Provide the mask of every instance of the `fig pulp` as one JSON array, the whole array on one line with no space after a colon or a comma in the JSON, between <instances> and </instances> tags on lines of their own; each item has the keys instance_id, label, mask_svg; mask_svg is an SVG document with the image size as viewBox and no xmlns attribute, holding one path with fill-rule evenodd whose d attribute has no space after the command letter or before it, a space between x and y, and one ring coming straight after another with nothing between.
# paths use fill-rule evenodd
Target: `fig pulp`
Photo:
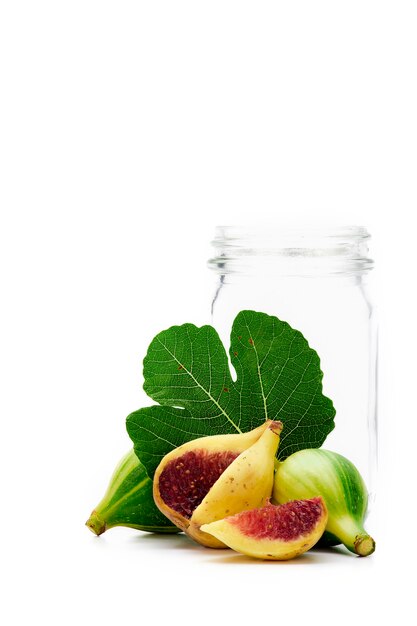
<instances>
[{"instance_id":1,"label":"fig pulp","mask_svg":"<svg viewBox=\"0 0 417 626\"><path fill-rule=\"evenodd\" d=\"M152 490L152 482L145 469L132 449L132 450L123 457L115 469L103 498L93 511L86 523L87 527L98 536L114 526L125 526L144 531L159 533L174 533L179 531L155 506Z\"/></svg>"},{"instance_id":2,"label":"fig pulp","mask_svg":"<svg viewBox=\"0 0 417 626\"><path fill-rule=\"evenodd\" d=\"M345 457L337 453L321 449L305 449L297 452L288 457L278 465L275 476L273 494L273 502L284 503L292 499L311 498L317 496L322 496L328 509L328 522L326 528L326 538L328 542L330 537L333 541L333 546L339 540L352 552L361 556L367 556L373 553L375 549L375 543L373 539L364 529L364 521L367 509L367 490L364 482L357 468Z\"/></svg>"},{"instance_id":3,"label":"fig pulp","mask_svg":"<svg viewBox=\"0 0 417 626\"><path fill-rule=\"evenodd\" d=\"M311 548L319 539L323 533L327 522L327 512L325 504L321 496L310 500L293 501L283 505L273 505L269 503L265 507L242 512L233 516L202 526L204 532L212 534L228 546L238 552L256 558L270 560L286 560L296 557Z\"/></svg>"},{"instance_id":4,"label":"fig pulp","mask_svg":"<svg viewBox=\"0 0 417 626\"><path fill-rule=\"evenodd\" d=\"M200 531L201 525L241 511L265 504L272 492L275 454L278 446L282 423L268 420L258 428L242 434L203 437L187 443L166 455L156 470L154 478L154 495L155 501L161 512L194 539L203 545L219 548L225 546L215 538Z\"/></svg>"}]
</instances>

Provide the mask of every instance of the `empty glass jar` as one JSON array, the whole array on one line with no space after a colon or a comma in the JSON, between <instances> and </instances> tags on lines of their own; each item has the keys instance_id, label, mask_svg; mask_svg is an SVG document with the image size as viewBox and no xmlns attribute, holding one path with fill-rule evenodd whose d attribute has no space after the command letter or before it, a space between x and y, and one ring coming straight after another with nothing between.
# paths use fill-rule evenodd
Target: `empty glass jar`
<instances>
[{"instance_id":1,"label":"empty glass jar","mask_svg":"<svg viewBox=\"0 0 417 626\"><path fill-rule=\"evenodd\" d=\"M335 427L322 446L348 457L359 469L368 487L370 506L374 497L376 464L376 383L377 333L374 309L372 305L369 286L369 274L374 262L368 257L368 242L370 235L364 228L356 226L336 229L258 227L249 229L235 226L217 227L214 241L215 255L208 263L218 276L212 303L212 323L228 348L232 321L240 310L250 309L276 316L301 332L320 357L323 375L323 393L332 399L336 410Z\"/></svg>"}]
</instances>

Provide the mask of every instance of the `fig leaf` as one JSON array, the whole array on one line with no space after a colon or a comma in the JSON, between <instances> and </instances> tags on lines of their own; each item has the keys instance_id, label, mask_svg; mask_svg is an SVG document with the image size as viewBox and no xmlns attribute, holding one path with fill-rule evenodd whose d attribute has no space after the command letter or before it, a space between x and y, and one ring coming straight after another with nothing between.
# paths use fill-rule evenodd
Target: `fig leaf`
<instances>
[{"instance_id":1,"label":"fig leaf","mask_svg":"<svg viewBox=\"0 0 417 626\"><path fill-rule=\"evenodd\" d=\"M127 430L134 444L135 451L151 477L164 454L187 441L204 436L249 431L267 419L281 420L284 425L278 455L280 460L301 449L320 447L334 426L335 411L332 401L322 394L322 373L318 356L300 332L285 322L264 313L246 310L240 312L234 321L231 333L230 358L237 377L232 377L226 351L215 328L208 325L199 327L189 324L174 326L160 333L152 340L144 361L144 390L158 405L143 408L130 414L127 419Z\"/></svg>"}]
</instances>

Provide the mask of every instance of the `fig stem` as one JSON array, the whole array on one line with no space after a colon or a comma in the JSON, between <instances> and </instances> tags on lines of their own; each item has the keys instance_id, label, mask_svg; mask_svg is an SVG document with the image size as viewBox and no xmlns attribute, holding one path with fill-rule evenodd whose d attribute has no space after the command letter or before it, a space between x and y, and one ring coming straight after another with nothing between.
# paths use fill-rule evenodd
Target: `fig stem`
<instances>
[{"instance_id":1,"label":"fig stem","mask_svg":"<svg viewBox=\"0 0 417 626\"><path fill-rule=\"evenodd\" d=\"M281 432L283 428L283 423L280 421L272 421L269 426L269 429L273 431L275 434L279 435Z\"/></svg>"},{"instance_id":2,"label":"fig stem","mask_svg":"<svg viewBox=\"0 0 417 626\"><path fill-rule=\"evenodd\" d=\"M367 556L373 553L375 549L375 542L371 536L367 534L361 525L353 519L348 517L343 517L328 524L327 530L338 537L343 543L348 550L360 556Z\"/></svg>"},{"instance_id":3,"label":"fig stem","mask_svg":"<svg viewBox=\"0 0 417 626\"><path fill-rule=\"evenodd\" d=\"M375 542L372 537L366 534L357 537L354 543L355 551L359 556L367 556L371 554L375 551Z\"/></svg>"},{"instance_id":4,"label":"fig stem","mask_svg":"<svg viewBox=\"0 0 417 626\"><path fill-rule=\"evenodd\" d=\"M94 509L86 523L86 525L92 532L98 536L105 532L106 528L106 524Z\"/></svg>"}]
</instances>

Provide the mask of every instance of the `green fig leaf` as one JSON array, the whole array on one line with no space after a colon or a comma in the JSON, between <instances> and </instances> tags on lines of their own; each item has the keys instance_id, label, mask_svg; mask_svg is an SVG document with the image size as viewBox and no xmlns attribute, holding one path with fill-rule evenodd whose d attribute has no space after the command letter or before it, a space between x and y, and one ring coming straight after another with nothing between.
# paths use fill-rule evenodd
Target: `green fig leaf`
<instances>
[{"instance_id":1,"label":"green fig leaf","mask_svg":"<svg viewBox=\"0 0 417 626\"><path fill-rule=\"evenodd\" d=\"M232 377L226 351L216 330L210 326L197 327L191 324L172 327L158 334L151 343L144 361L144 390L158 405L139 409L127 417L127 430L134 444L135 451L151 476L165 454L189 440L204 436L250 431L267 419L280 419L284 425L278 455L280 460L301 449L321 446L334 426L335 411L332 401L322 394L322 373L318 356L300 332L278 318L254 311L241 311L234 320L231 334L230 359L237 376Z\"/></svg>"}]
</instances>

